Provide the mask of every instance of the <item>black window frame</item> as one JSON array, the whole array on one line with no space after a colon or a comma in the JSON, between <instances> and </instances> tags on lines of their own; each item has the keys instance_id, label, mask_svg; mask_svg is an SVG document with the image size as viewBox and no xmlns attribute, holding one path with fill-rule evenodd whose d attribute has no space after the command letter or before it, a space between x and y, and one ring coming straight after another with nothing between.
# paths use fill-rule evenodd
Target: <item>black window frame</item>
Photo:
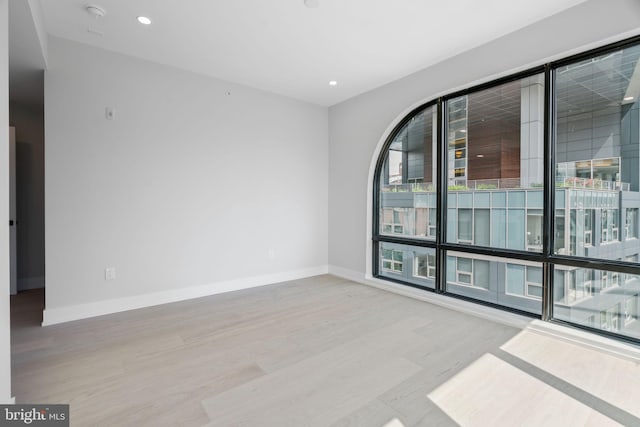
<instances>
[{"instance_id":1,"label":"black window frame","mask_svg":"<svg viewBox=\"0 0 640 427\"><path fill-rule=\"evenodd\" d=\"M555 202L556 129L554 105L555 93L554 71L561 67L594 57L640 44L640 34L626 39L582 52L444 95L424 103L410 111L394 128L383 145L376 163L373 181L372 238L372 274L376 278L489 306L554 323L565 325L640 345L640 339L555 318L553 314L554 302L553 282L555 265L607 271L616 273L640 275L640 264L628 261L598 259L574 255L554 254ZM447 159L446 132L447 116L446 101L539 74L544 74L544 97L543 174L544 178L543 197L543 235L541 252L483 247L468 244L447 242ZM411 119L429 108L435 108L437 118L433 124L433 131L436 135L436 203L437 215L435 240L380 234L380 181L383 165L391 144L397 135ZM446 292L446 256L449 251L477 255L486 255L502 258L506 263L511 259L535 262L542 264L542 314L539 316L513 308ZM381 275L379 270L380 260L380 243L394 243L435 249L436 259L436 270L435 289Z\"/></svg>"}]
</instances>

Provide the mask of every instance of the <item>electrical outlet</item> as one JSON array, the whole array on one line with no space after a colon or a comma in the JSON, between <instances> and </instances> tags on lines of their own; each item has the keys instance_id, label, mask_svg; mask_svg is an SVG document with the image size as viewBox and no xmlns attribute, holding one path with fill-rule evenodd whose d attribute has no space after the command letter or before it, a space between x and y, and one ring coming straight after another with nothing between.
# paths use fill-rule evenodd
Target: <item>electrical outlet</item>
<instances>
[{"instance_id":1,"label":"electrical outlet","mask_svg":"<svg viewBox=\"0 0 640 427\"><path fill-rule=\"evenodd\" d=\"M276 252L275 249L271 248L270 248L267 253L269 260L275 260L276 256Z\"/></svg>"},{"instance_id":2,"label":"electrical outlet","mask_svg":"<svg viewBox=\"0 0 640 427\"><path fill-rule=\"evenodd\" d=\"M105 269L105 280L115 280L116 278L116 271L115 267L108 267L106 268Z\"/></svg>"}]
</instances>

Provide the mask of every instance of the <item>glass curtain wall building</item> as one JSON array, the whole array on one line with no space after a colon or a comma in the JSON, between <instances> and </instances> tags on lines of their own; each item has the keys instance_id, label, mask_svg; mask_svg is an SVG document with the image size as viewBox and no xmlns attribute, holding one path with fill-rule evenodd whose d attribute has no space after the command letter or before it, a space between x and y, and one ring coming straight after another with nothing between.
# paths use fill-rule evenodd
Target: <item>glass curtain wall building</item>
<instances>
[{"instance_id":1,"label":"glass curtain wall building","mask_svg":"<svg viewBox=\"0 0 640 427\"><path fill-rule=\"evenodd\" d=\"M640 342L640 277L639 255L640 161L640 38L635 38L437 99L410 113L390 136L378 162L374 188L374 273L377 277L527 313L547 319L565 322Z\"/></svg>"}]
</instances>

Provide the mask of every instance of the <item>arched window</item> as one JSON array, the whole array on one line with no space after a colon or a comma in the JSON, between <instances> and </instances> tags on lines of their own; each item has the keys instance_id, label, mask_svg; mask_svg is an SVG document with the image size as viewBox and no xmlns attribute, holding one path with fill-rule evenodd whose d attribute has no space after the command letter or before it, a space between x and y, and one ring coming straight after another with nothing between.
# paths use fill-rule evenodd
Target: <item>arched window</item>
<instances>
[{"instance_id":1,"label":"arched window","mask_svg":"<svg viewBox=\"0 0 640 427\"><path fill-rule=\"evenodd\" d=\"M636 38L438 98L410 112L389 136L377 162L374 185L373 228L373 272L376 277L537 316L546 320L556 319L640 341L640 332L629 325L636 322L640 305L640 266L636 263L640 254L640 242L635 234L640 198L640 38Z\"/></svg>"}]
</instances>

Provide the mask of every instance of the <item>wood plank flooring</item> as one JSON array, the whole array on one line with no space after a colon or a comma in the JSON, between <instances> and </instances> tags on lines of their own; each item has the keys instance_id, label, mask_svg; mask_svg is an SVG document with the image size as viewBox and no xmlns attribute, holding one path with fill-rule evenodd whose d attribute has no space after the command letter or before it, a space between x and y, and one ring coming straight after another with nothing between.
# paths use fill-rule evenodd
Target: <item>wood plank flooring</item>
<instances>
[{"instance_id":1,"label":"wood plank flooring","mask_svg":"<svg viewBox=\"0 0 640 427\"><path fill-rule=\"evenodd\" d=\"M42 292L28 291L12 298L13 391L18 403L70 403L72 426L387 426L512 425L528 407L526 424L571 425L566 416L573 416L577 424L623 424L640 420L638 364L592 351L586 359L603 368L593 381L583 379L594 368L565 360L580 360L585 348L518 329L327 275L41 328ZM621 374L624 394L603 389ZM562 411L544 409L552 397L562 403ZM562 355L562 361L552 359L554 350ZM531 411L531 399L541 402Z\"/></svg>"}]
</instances>

